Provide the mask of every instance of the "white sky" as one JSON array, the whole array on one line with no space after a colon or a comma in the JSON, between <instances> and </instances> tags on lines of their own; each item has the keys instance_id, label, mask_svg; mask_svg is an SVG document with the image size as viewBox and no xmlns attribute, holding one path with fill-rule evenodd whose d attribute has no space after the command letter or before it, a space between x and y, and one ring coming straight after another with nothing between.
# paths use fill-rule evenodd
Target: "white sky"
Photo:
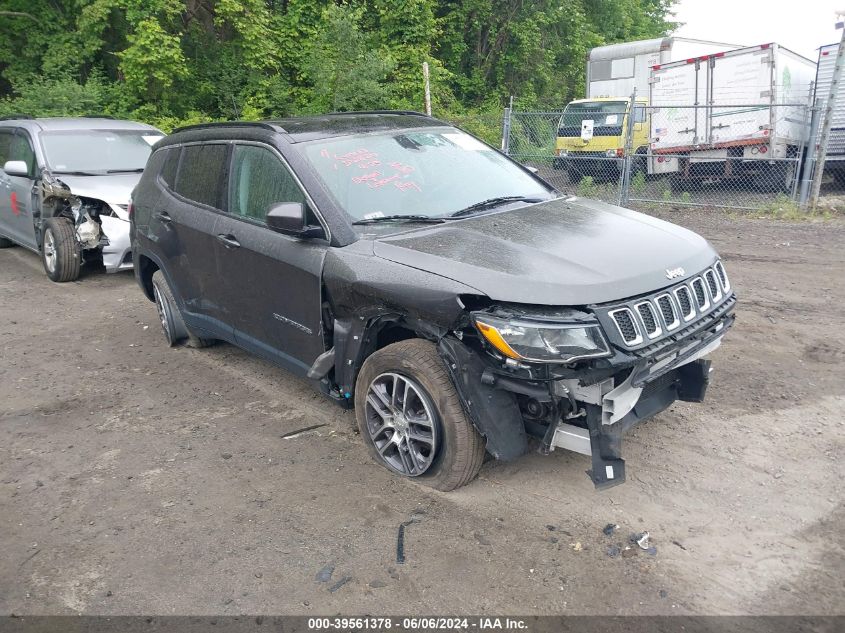
<instances>
[{"instance_id":1,"label":"white sky","mask_svg":"<svg viewBox=\"0 0 845 633\"><path fill-rule=\"evenodd\" d=\"M752 45L774 42L816 61L818 56L817 49L823 45L839 42L842 33L835 28L837 10L845 11L845 0L677 0L674 9L674 21L685 23L673 34L678 36L745 45Z\"/></svg>"}]
</instances>

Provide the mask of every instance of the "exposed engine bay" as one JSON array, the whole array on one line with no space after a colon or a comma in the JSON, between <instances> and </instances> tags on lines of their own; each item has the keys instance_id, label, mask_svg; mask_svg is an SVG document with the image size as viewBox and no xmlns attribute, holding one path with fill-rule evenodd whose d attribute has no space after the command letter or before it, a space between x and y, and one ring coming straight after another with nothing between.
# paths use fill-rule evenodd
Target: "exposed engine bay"
<instances>
[{"instance_id":1,"label":"exposed engine bay","mask_svg":"<svg viewBox=\"0 0 845 633\"><path fill-rule=\"evenodd\" d=\"M110 217L117 218L118 216L110 206L102 201L75 195L67 184L49 172L45 171L40 182L40 192L42 203L42 220L46 217L65 217L73 222L75 229L75 235L81 249L88 251L109 245L109 240L103 229L103 217Z\"/></svg>"}]
</instances>

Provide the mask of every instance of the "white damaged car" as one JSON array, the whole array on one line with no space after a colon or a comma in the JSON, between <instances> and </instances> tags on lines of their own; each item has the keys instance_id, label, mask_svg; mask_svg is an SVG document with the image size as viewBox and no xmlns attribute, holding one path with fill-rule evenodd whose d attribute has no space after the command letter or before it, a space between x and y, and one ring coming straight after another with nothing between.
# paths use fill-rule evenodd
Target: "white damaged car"
<instances>
[{"instance_id":1,"label":"white damaged car","mask_svg":"<svg viewBox=\"0 0 845 633\"><path fill-rule=\"evenodd\" d=\"M129 202L132 191L140 178L154 144L165 135L159 130L146 124L105 118L35 118L15 116L0 121L0 249L17 244L41 254L45 271L51 280L58 282L72 281L78 277L82 264L89 261L101 261L107 272L132 269L132 257L129 236Z\"/></svg>"}]
</instances>

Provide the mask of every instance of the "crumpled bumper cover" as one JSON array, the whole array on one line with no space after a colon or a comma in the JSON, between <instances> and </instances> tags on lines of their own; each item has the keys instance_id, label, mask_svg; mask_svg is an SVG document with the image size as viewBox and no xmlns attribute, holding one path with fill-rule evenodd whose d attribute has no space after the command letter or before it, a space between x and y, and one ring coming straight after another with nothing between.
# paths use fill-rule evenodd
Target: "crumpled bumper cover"
<instances>
[{"instance_id":1,"label":"crumpled bumper cover","mask_svg":"<svg viewBox=\"0 0 845 633\"><path fill-rule=\"evenodd\" d=\"M130 232L130 222L112 216L100 216L102 230L108 240L108 245L102 246L102 253L103 263L108 273L124 270L131 270L133 266L131 255Z\"/></svg>"}]
</instances>

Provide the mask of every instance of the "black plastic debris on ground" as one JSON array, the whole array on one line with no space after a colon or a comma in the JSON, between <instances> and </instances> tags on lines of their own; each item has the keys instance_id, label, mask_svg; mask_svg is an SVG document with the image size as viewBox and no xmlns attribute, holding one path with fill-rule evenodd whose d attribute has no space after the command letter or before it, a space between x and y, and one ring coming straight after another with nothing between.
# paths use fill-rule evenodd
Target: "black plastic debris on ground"
<instances>
[{"instance_id":1,"label":"black plastic debris on ground","mask_svg":"<svg viewBox=\"0 0 845 633\"><path fill-rule=\"evenodd\" d=\"M412 524L420 522L423 514L426 514L422 511L418 511L411 515L410 519L400 524L397 536L396 558L397 564L404 564L405 562L404 542L405 528Z\"/></svg>"},{"instance_id":2,"label":"black plastic debris on ground","mask_svg":"<svg viewBox=\"0 0 845 633\"><path fill-rule=\"evenodd\" d=\"M352 580L352 576L345 576L338 580L335 584L330 587L328 591L331 593L333 593L340 589L345 584Z\"/></svg>"},{"instance_id":3,"label":"black plastic debris on ground","mask_svg":"<svg viewBox=\"0 0 845 633\"><path fill-rule=\"evenodd\" d=\"M404 534L406 525L410 525L410 522L404 522L400 524L398 530L397 541L396 556L396 560L398 564L405 564L404 541Z\"/></svg>"},{"instance_id":4,"label":"black plastic debris on ground","mask_svg":"<svg viewBox=\"0 0 845 633\"><path fill-rule=\"evenodd\" d=\"M300 435L316 429L321 428L328 425L324 423L322 424L318 424L306 427L280 435L281 439L292 439Z\"/></svg>"},{"instance_id":5,"label":"black plastic debris on ground","mask_svg":"<svg viewBox=\"0 0 845 633\"><path fill-rule=\"evenodd\" d=\"M619 527L619 525L609 523L602 529L603 533L607 536L611 536Z\"/></svg>"}]
</instances>

